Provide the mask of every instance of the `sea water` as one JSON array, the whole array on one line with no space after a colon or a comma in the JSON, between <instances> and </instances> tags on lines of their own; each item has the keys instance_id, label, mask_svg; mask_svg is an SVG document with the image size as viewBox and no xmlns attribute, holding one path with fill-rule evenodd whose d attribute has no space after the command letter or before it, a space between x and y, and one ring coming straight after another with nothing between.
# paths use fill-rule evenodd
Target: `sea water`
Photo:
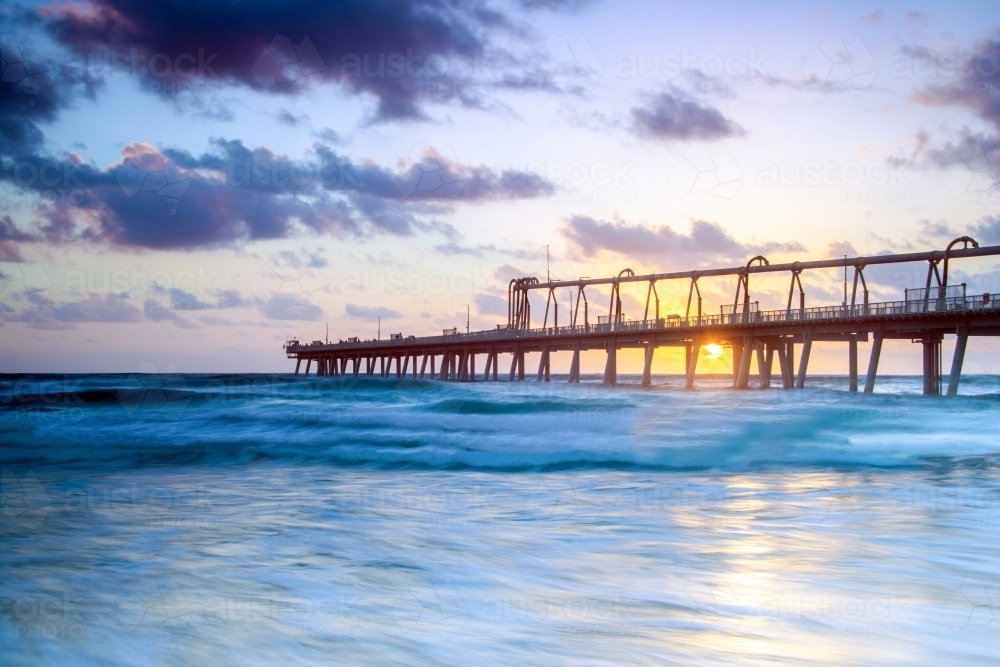
<instances>
[{"instance_id":1,"label":"sea water","mask_svg":"<svg viewBox=\"0 0 1000 667\"><path fill-rule=\"evenodd\" d=\"M244 375L0 376L0 461L3 501L0 519L0 653L3 665L622 665L771 665L998 664L1000 639L1000 377L964 377L960 397L923 397L920 377L879 377L876 395L848 393L846 377L809 377L806 390L731 390L727 378L699 378L697 391L683 391L683 377L655 376L649 389L627 375L616 388L585 377L584 382L446 383L430 380Z\"/></svg>"}]
</instances>

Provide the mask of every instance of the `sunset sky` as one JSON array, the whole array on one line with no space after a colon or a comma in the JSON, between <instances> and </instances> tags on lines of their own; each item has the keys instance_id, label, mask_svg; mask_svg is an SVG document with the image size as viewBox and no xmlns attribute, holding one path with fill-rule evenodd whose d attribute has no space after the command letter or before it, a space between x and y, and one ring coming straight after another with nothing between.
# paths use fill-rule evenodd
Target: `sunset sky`
<instances>
[{"instance_id":1,"label":"sunset sky","mask_svg":"<svg viewBox=\"0 0 1000 667\"><path fill-rule=\"evenodd\" d=\"M7 372L290 371L281 346L287 338L364 337L393 332L428 336L450 327L484 329L506 321L506 285L513 276L545 276L548 245L553 277L564 279L738 265L761 253L773 262L938 249L965 233L985 244L1000 244L1000 30L998 3L802 3L513 1L287 2L206 0L188 3L99 1L7 4L0 10L3 68L0 94L0 370ZM872 301L901 300L904 288L923 285L924 265L872 273ZM958 261L952 273L971 293L1000 292L1000 261ZM807 276L807 306L841 303L843 274L835 271ZM1000 345L976 338L970 345L966 372L1000 372ZM880 371L920 373L919 346L893 341ZM750 284L763 309L785 305L787 275ZM812 368L819 372L846 373L846 346L819 345ZM732 280L703 285L706 312L733 298ZM661 287L661 312L683 312L687 284ZM637 284L625 297L626 315L641 318L645 287ZM681 371L665 350L657 372ZM608 292L593 291L594 312L607 307ZM637 371L640 357L625 357L619 370ZM593 352L583 370L595 371L604 362Z\"/></svg>"}]
</instances>

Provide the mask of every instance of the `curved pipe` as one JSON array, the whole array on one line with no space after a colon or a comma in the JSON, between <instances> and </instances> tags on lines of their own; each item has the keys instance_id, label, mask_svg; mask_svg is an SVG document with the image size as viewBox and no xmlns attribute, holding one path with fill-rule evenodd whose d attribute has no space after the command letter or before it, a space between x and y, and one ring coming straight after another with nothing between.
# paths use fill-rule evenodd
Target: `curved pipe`
<instances>
[{"instance_id":1,"label":"curved pipe","mask_svg":"<svg viewBox=\"0 0 1000 667\"><path fill-rule=\"evenodd\" d=\"M749 308L749 269L754 262L759 262L763 266L769 266L769 261L762 255L757 255L749 260L740 275L735 299L734 300L734 314L736 305L739 303L739 297L740 287L742 286L744 294L744 312Z\"/></svg>"},{"instance_id":2,"label":"curved pipe","mask_svg":"<svg viewBox=\"0 0 1000 667\"><path fill-rule=\"evenodd\" d=\"M943 273L942 279L943 287L946 291L948 284L948 275L949 259L952 248L959 243L963 243L964 244L963 248L967 248L971 244L973 248L979 248L979 243L970 236L964 236L955 239L949 243L944 252Z\"/></svg>"}]
</instances>

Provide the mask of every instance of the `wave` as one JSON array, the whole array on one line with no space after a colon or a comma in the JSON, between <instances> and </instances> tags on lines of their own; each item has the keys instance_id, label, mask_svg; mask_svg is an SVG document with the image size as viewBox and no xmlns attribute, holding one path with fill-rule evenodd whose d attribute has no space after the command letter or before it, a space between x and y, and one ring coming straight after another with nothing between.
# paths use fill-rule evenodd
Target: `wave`
<instances>
[{"instance_id":1,"label":"wave","mask_svg":"<svg viewBox=\"0 0 1000 667\"><path fill-rule=\"evenodd\" d=\"M843 392L844 378L817 378L809 390L735 392L723 388L692 392L676 391L677 378L668 378L652 389L585 384L487 383L463 384L391 378L307 378L290 376L188 375L154 377L101 375L97 376L0 376L0 466L23 468L106 468L243 465L266 460L301 465L508 472L592 469L670 471L705 470L733 471L789 467L861 467L900 468L946 464L1000 465L1000 445L990 432L1000 409L993 376L973 379L966 387L970 394L951 399L918 396L920 378L880 378L881 386L897 390L899 394L866 396Z\"/></svg>"}]
</instances>

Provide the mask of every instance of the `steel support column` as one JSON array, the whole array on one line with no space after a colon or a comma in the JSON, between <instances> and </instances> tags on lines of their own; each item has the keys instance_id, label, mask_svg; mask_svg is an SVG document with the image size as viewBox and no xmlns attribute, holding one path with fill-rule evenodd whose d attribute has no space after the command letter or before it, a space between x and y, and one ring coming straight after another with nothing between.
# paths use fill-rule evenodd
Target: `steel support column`
<instances>
[{"instance_id":1,"label":"steel support column","mask_svg":"<svg viewBox=\"0 0 1000 667\"><path fill-rule=\"evenodd\" d=\"M549 359L549 352L548 348L543 348L540 353L539 362L536 379L537 382L549 381L548 363Z\"/></svg>"},{"instance_id":2,"label":"steel support column","mask_svg":"<svg viewBox=\"0 0 1000 667\"><path fill-rule=\"evenodd\" d=\"M655 345L651 340L646 345L645 350L644 365L641 383L641 386L647 387L651 385L651 366L655 349Z\"/></svg>"},{"instance_id":3,"label":"steel support column","mask_svg":"<svg viewBox=\"0 0 1000 667\"><path fill-rule=\"evenodd\" d=\"M764 350L764 343L758 340L755 344L754 351L756 357L758 370L758 384L760 388L768 388L769 384L769 374L767 366L767 356Z\"/></svg>"},{"instance_id":4,"label":"steel support column","mask_svg":"<svg viewBox=\"0 0 1000 667\"><path fill-rule=\"evenodd\" d=\"M737 378L733 388L740 389L748 389L749 371L755 342L753 337L745 336L740 359L740 363Z\"/></svg>"},{"instance_id":5,"label":"steel support column","mask_svg":"<svg viewBox=\"0 0 1000 667\"><path fill-rule=\"evenodd\" d=\"M692 342L689 347L691 351L689 357L689 362L686 369L686 377L685 388L690 390L694 388L694 384L699 354L700 352L700 342Z\"/></svg>"},{"instance_id":6,"label":"steel support column","mask_svg":"<svg viewBox=\"0 0 1000 667\"><path fill-rule=\"evenodd\" d=\"M957 332L956 344L948 383L947 396L956 396L957 393L968 340L968 331L960 328Z\"/></svg>"},{"instance_id":7,"label":"steel support column","mask_svg":"<svg viewBox=\"0 0 1000 667\"><path fill-rule=\"evenodd\" d=\"M856 337L852 335L849 344L849 392L858 392L858 343Z\"/></svg>"},{"instance_id":8,"label":"steel support column","mask_svg":"<svg viewBox=\"0 0 1000 667\"><path fill-rule=\"evenodd\" d=\"M941 344L940 340L922 340L923 354L923 372L924 388L923 393L926 395L940 395L941 371Z\"/></svg>"},{"instance_id":9,"label":"steel support column","mask_svg":"<svg viewBox=\"0 0 1000 667\"><path fill-rule=\"evenodd\" d=\"M812 336L809 334L805 334L796 384L797 389L803 389L804 387L809 359L812 345Z\"/></svg>"},{"instance_id":10,"label":"steel support column","mask_svg":"<svg viewBox=\"0 0 1000 667\"><path fill-rule=\"evenodd\" d=\"M580 383L580 346L574 344L568 380L569 383Z\"/></svg>"},{"instance_id":11,"label":"steel support column","mask_svg":"<svg viewBox=\"0 0 1000 667\"><path fill-rule=\"evenodd\" d=\"M875 382L877 374L877 370L884 337L882 333L876 332L873 337L873 342L871 350L864 391L865 394L872 394L874 389Z\"/></svg>"},{"instance_id":12,"label":"steel support column","mask_svg":"<svg viewBox=\"0 0 1000 667\"><path fill-rule=\"evenodd\" d=\"M794 385L793 380L793 375L791 371L791 366L788 354L788 345L784 342L779 342L776 347L777 354L782 378L782 389L792 389Z\"/></svg>"},{"instance_id":13,"label":"steel support column","mask_svg":"<svg viewBox=\"0 0 1000 667\"><path fill-rule=\"evenodd\" d=\"M615 341L607 342L607 357L603 380L603 384L608 385L614 385L617 383L616 362L616 355L617 349Z\"/></svg>"},{"instance_id":14,"label":"steel support column","mask_svg":"<svg viewBox=\"0 0 1000 667\"><path fill-rule=\"evenodd\" d=\"M298 375L300 370L301 358L297 358L296 360L295 375Z\"/></svg>"}]
</instances>

